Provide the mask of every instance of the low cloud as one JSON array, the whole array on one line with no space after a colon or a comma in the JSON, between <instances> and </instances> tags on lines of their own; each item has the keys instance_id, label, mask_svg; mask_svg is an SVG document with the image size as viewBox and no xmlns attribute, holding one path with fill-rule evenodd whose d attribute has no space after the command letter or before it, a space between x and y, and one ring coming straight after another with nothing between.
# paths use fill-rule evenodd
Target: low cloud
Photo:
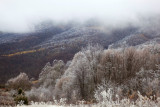
<instances>
[{"instance_id":1,"label":"low cloud","mask_svg":"<svg viewBox=\"0 0 160 107\"><path fill-rule=\"evenodd\" d=\"M120 25L124 25L127 23L140 24L141 22L140 18L156 17L159 13L160 15L160 1L158 0L0 0L0 31L11 32L27 32L32 31L34 27L33 25L40 22L44 20L52 20L56 22L66 22L72 20L74 20L82 22L91 18L96 18L108 25L115 26Z\"/></svg>"}]
</instances>

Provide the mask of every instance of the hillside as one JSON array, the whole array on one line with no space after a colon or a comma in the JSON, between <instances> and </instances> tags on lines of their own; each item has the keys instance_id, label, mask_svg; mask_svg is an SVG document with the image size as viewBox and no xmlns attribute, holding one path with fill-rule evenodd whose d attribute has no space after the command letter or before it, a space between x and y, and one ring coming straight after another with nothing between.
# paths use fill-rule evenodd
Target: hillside
<instances>
[{"instance_id":1,"label":"hillside","mask_svg":"<svg viewBox=\"0 0 160 107\"><path fill-rule=\"evenodd\" d=\"M40 24L35 27L36 28L35 32L25 33L17 33L19 34L11 33L7 33L1 32L0 37L0 74L0 79L1 77L0 83L5 83L8 79L17 75L21 72L24 72L28 74L31 79L33 77L38 79L38 75L41 71L46 62L51 62L56 59L61 60L65 62L72 59L75 53L81 50L82 47L86 47L89 44L99 44L105 48L105 49L110 48L116 48L126 46L134 46L142 44L155 38L159 38L158 31L152 34L152 31L147 30L147 33L143 30L137 27L132 26L128 26L121 28L116 28L110 31L107 27L103 26L97 22L81 24L73 22L71 22L64 24L56 24L49 22L51 21L47 21Z\"/></svg>"},{"instance_id":2,"label":"hillside","mask_svg":"<svg viewBox=\"0 0 160 107\"><path fill-rule=\"evenodd\" d=\"M60 59L65 61L65 62L72 59L74 54L79 51L82 47L84 47L90 43L96 44L100 44L106 48L108 48L108 45L122 39L123 38L131 34L131 33L136 31L136 29L132 27L130 27L122 29L117 29L111 33L109 34L108 34L103 30L93 27L74 26L72 25L66 25L62 28L63 27L55 27L51 26L51 27L39 30L36 31L38 32L23 34L18 34L18 36L15 36L15 34L11 34L7 36L4 37L3 35L8 35L6 34L1 35L2 39L0 45L0 74L3 75L1 80L0 83L5 83L7 79L16 75L20 73L21 72L25 72L30 76L28 77L33 77L37 78L37 77L45 63L48 62L52 61L55 59ZM10 37L14 38L13 41Z\"/></svg>"}]
</instances>

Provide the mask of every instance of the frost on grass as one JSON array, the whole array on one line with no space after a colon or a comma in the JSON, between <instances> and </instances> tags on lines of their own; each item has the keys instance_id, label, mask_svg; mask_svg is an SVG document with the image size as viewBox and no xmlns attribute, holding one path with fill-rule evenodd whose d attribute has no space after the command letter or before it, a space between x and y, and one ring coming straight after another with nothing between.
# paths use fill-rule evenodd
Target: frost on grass
<instances>
[{"instance_id":1,"label":"frost on grass","mask_svg":"<svg viewBox=\"0 0 160 107\"><path fill-rule=\"evenodd\" d=\"M85 101L79 101L81 102L77 105L73 104L66 104L66 103L65 99L60 99L62 100L58 103L57 104L50 102L44 103L46 102L32 102L31 105L26 106L24 105L17 105L17 107L159 107L160 105L160 98L158 98L155 100L153 100L154 96L151 96L150 98L142 96L139 91L138 93L138 97L136 101L131 101L130 99L126 98L124 98L120 100L118 95L116 95L117 100L113 100L113 89L109 89L106 91L104 90L100 92L100 94L95 93L95 97L98 102L96 103L88 104L87 105ZM99 90L100 89L96 90L99 91Z\"/></svg>"}]
</instances>

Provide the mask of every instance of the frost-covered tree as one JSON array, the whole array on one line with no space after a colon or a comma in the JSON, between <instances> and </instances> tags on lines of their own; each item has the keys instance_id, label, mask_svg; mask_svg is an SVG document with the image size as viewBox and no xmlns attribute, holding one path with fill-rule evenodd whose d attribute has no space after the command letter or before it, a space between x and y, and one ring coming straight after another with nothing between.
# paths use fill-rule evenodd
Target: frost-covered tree
<instances>
[{"instance_id":1,"label":"frost-covered tree","mask_svg":"<svg viewBox=\"0 0 160 107\"><path fill-rule=\"evenodd\" d=\"M39 75L39 79L38 80L40 85L43 85L44 87L55 86L56 80L61 77L61 76L64 72L65 68L65 64L62 60L56 61L58 60L54 60L52 64L52 65L48 62L42 70L42 71Z\"/></svg>"},{"instance_id":2,"label":"frost-covered tree","mask_svg":"<svg viewBox=\"0 0 160 107\"><path fill-rule=\"evenodd\" d=\"M148 70L142 69L138 72L136 73L136 77L130 80L129 81L130 84L126 85L129 86L127 87L134 90L139 91L143 94L141 95L145 95L149 97L155 95L156 97L160 97L160 90L159 92L160 86L159 87L160 81L160 70L159 68L156 70Z\"/></svg>"},{"instance_id":3,"label":"frost-covered tree","mask_svg":"<svg viewBox=\"0 0 160 107\"><path fill-rule=\"evenodd\" d=\"M135 76L137 72L139 72L140 71L142 67L147 70L153 69L154 71L156 68L156 66L154 66L160 62L156 59L160 56L151 53L147 50L142 50L136 49L133 47L129 48L123 49L110 49L103 52L101 61L100 63L102 71L101 73L103 74L103 78L105 78L106 82L111 80L113 82L117 82L115 83L121 84L127 80L125 79L129 79Z\"/></svg>"},{"instance_id":4,"label":"frost-covered tree","mask_svg":"<svg viewBox=\"0 0 160 107\"><path fill-rule=\"evenodd\" d=\"M99 81L98 74L98 69L101 57L101 52L102 54L103 50L100 46L96 45L96 46L89 45L87 48L83 48L82 51L77 53L74 57L70 65L66 71L65 72L62 78L58 81L57 82L56 87L58 91L61 90L61 94L69 97L66 97L71 99L72 97L77 98L82 100L83 99L87 100L93 98L93 93ZM69 96L73 91L73 95L77 95L75 96ZM69 89L65 87L67 87L67 83L69 88ZM70 93L66 95L65 95L66 93ZM70 88L73 87L72 89Z\"/></svg>"},{"instance_id":5,"label":"frost-covered tree","mask_svg":"<svg viewBox=\"0 0 160 107\"><path fill-rule=\"evenodd\" d=\"M31 82L30 82L27 74L25 73L20 73L17 77L9 79L6 84L6 86L10 88L17 89L22 88L23 90L27 90L31 88Z\"/></svg>"},{"instance_id":6,"label":"frost-covered tree","mask_svg":"<svg viewBox=\"0 0 160 107\"><path fill-rule=\"evenodd\" d=\"M38 88L34 87L29 91L26 93L30 100L39 101L48 101L53 100L54 93L55 87L55 86L57 79L61 78L61 77L63 74L66 68L66 64L61 60L54 60L52 64L51 64L48 62L42 70L42 71L39 75L38 84Z\"/></svg>"},{"instance_id":7,"label":"frost-covered tree","mask_svg":"<svg viewBox=\"0 0 160 107\"><path fill-rule=\"evenodd\" d=\"M37 97L39 101L49 101L54 99L59 100L62 98L66 98L68 102L72 101L73 102L80 100L94 100L94 94L96 89L97 91L97 87L103 83L105 84L104 90L106 91L110 88L112 88L114 94L112 99L116 100L116 93L120 99L127 97L135 101L138 95L137 91L141 91L142 95L147 95L152 89L154 94L156 91L157 97L159 92L158 89L160 89L158 85L160 77L156 65L160 64L160 59L159 61L160 56L159 54L150 52L148 49L137 49L133 47L122 49L111 49L103 50L102 46L97 45L93 46L94 45L88 45L88 47L84 48L79 52L75 55L72 61L66 64L63 63L63 61L54 61L53 64L47 63L40 74L38 80L39 84L39 88L33 88L27 95L33 98Z\"/></svg>"}]
</instances>

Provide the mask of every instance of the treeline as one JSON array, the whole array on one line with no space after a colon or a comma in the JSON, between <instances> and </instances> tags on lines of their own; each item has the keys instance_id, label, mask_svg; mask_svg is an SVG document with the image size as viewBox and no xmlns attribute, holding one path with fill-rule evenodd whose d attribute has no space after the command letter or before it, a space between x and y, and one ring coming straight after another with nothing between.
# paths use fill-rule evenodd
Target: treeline
<instances>
[{"instance_id":1,"label":"treeline","mask_svg":"<svg viewBox=\"0 0 160 107\"><path fill-rule=\"evenodd\" d=\"M137 49L134 47L125 48L121 49L112 49L104 50L101 46L97 45L95 46L89 45L88 47L83 49L75 55L72 61L69 61L65 64L62 60L57 61L56 59L53 63L47 63L40 74L38 80L34 85L33 82L30 91L26 91L26 95L27 95L30 101L51 101L58 100L62 98L66 98L68 102L72 103L81 100L92 101L96 101L95 94L99 96L101 92L105 90L112 89L114 94L112 98L116 100L116 95L118 95L120 99L126 98L126 97L136 101L138 91L143 95L148 97L153 96L160 97L160 85L159 87L160 81L160 53L156 52L156 50L153 54L153 49L157 49L152 47L152 53L149 48ZM11 83L11 80L7 81ZM19 88L23 88L20 85Z\"/></svg>"}]
</instances>

